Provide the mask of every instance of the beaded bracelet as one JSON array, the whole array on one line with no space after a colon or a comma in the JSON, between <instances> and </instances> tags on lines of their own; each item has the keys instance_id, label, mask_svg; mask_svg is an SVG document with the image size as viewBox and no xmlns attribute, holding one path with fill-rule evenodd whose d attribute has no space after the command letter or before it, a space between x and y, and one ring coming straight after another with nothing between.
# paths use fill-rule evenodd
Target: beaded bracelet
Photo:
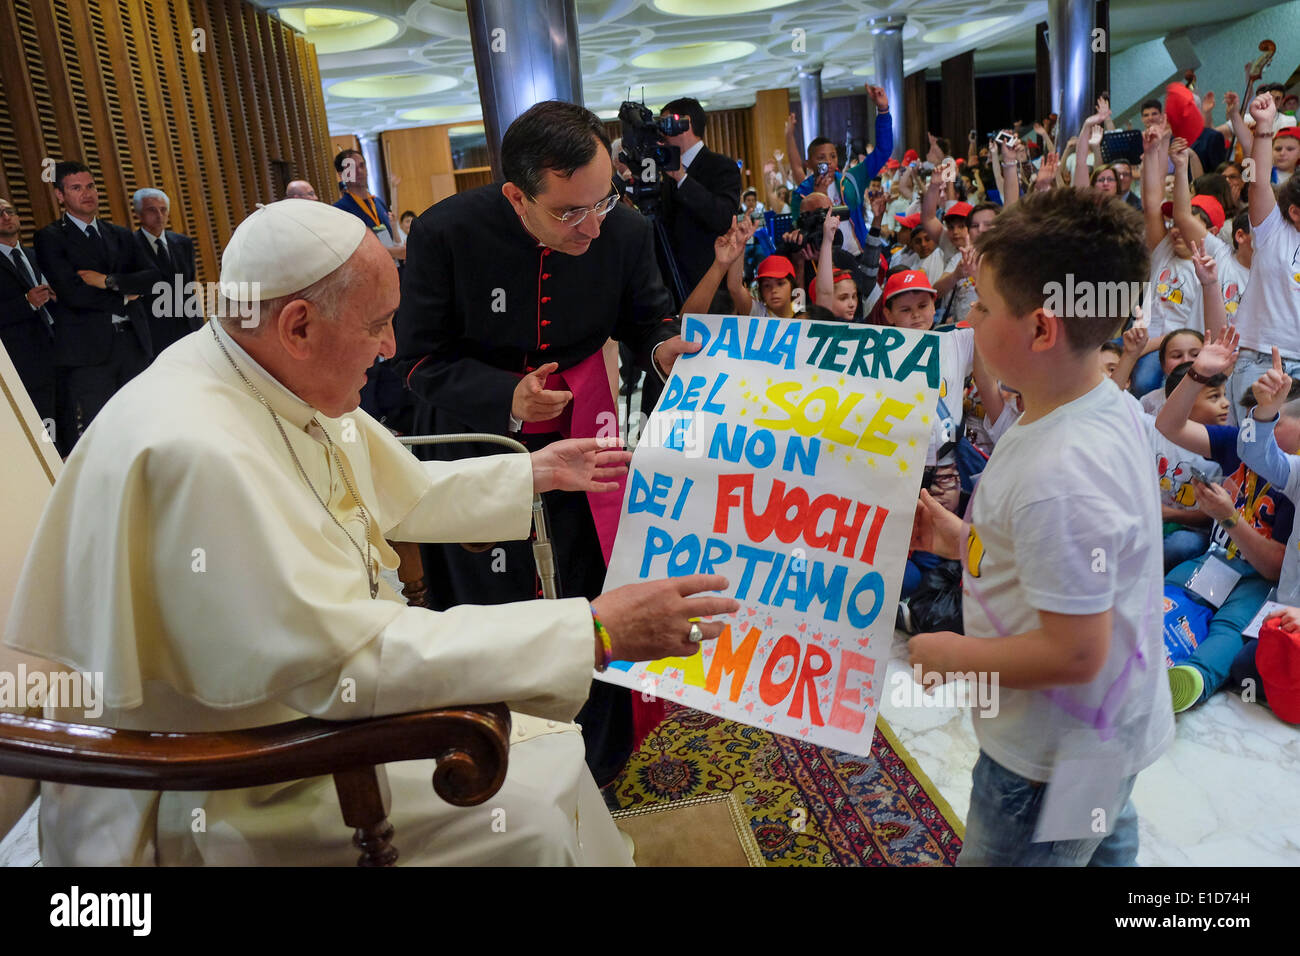
<instances>
[{"instance_id":1,"label":"beaded bracelet","mask_svg":"<svg viewBox=\"0 0 1300 956\"><path fill-rule=\"evenodd\" d=\"M604 672L613 661L611 637L607 629L595 614L594 607L592 607L592 619L595 632L601 643L602 649L602 662L595 668L599 672Z\"/></svg>"}]
</instances>

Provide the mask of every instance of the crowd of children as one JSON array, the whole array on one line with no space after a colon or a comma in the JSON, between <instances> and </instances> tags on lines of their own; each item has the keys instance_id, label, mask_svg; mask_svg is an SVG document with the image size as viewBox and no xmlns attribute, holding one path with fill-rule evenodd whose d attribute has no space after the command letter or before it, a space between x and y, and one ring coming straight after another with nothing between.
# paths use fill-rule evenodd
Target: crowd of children
<instances>
[{"instance_id":1,"label":"crowd of children","mask_svg":"<svg viewBox=\"0 0 1300 956\"><path fill-rule=\"evenodd\" d=\"M954 161L942 157L926 172L914 152L870 182L861 248L846 259L838 245L841 221L828 209L819 247L794 230L779 237L793 256L770 251L756 264L757 297L745 286L741 260L756 225L744 217L717 242L715 265L686 306L705 304L724 280L740 313L883 324L939 332L942 380L904 582L899 625L910 632L910 657L928 673L998 673L1002 694L997 718L974 720L981 747L961 863L1132 863L1137 853L1136 815L1129 797L1137 773L1152 763L1174 737L1174 716L1228 687L1269 706L1282 720L1300 721L1300 531L1294 520L1300 473L1300 256L1300 177L1291 177L1300 148L1279 117L1280 96L1266 92L1249 102L1251 177L1233 160L1204 175L1189 143L1173 135L1158 103L1145 112L1140 203L1130 192L1134 169L1126 162L1098 167L1070 184L1047 138L1035 167L1014 137L991 150L998 205L979 175L940 175ZM1100 787L1109 821L1102 836L1091 835L1059 797L1078 782L1079 767L1103 756L1110 775ZM1056 315L1046 291L1068 277L1074 286L1141 288L1130 309ZM1258 615L1270 599L1268 654L1259 653ZM1198 628L1163 613L1169 607L1198 611ZM1190 637L1176 654L1167 636L1172 627Z\"/></svg>"}]
</instances>

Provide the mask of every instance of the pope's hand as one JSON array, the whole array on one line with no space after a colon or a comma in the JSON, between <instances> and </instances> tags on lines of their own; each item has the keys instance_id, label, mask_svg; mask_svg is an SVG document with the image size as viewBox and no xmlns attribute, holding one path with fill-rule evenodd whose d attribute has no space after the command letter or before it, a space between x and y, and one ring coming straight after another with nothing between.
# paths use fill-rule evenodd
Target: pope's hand
<instances>
[{"instance_id":1,"label":"pope's hand","mask_svg":"<svg viewBox=\"0 0 1300 956\"><path fill-rule=\"evenodd\" d=\"M544 365L524 376L516 387L513 396L511 412L514 418L524 422L547 421L558 416L572 398L572 392L548 390L544 388L547 376L558 370L558 363L552 362Z\"/></svg>"},{"instance_id":2,"label":"pope's hand","mask_svg":"<svg viewBox=\"0 0 1300 956\"><path fill-rule=\"evenodd\" d=\"M618 439L611 437L559 440L531 454L534 490L539 493L554 490L585 492L604 492L617 490L619 486L616 479L627 473L627 464L631 459L631 452L617 449Z\"/></svg>"},{"instance_id":3,"label":"pope's hand","mask_svg":"<svg viewBox=\"0 0 1300 956\"><path fill-rule=\"evenodd\" d=\"M702 347L703 342L689 342L677 335L661 343L657 348L654 359L665 376L670 375L674 364L679 355L698 352Z\"/></svg>"},{"instance_id":4,"label":"pope's hand","mask_svg":"<svg viewBox=\"0 0 1300 956\"><path fill-rule=\"evenodd\" d=\"M693 619L735 613L740 605L735 599L718 596L691 596L703 591L719 591L729 588L729 581L721 575L689 575L689 576L629 584L606 592L590 602L593 610L610 633L613 659L630 661L657 660L666 657L690 657L699 651L700 645L689 640ZM699 626L705 640L712 640L720 636L724 623L700 620Z\"/></svg>"},{"instance_id":5,"label":"pope's hand","mask_svg":"<svg viewBox=\"0 0 1300 956\"><path fill-rule=\"evenodd\" d=\"M916 508L910 546L912 550L918 550L932 553L941 557L955 560L959 558L963 526L963 521L922 489Z\"/></svg>"}]
</instances>

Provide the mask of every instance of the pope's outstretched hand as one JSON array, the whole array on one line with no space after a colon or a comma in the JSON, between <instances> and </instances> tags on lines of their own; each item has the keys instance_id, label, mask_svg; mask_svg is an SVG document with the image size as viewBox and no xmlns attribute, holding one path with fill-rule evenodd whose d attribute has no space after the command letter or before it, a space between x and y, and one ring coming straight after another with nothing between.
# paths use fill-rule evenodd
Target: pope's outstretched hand
<instances>
[{"instance_id":1,"label":"pope's outstretched hand","mask_svg":"<svg viewBox=\"0 0 1300 956\"><path fill-rule=\"evenodd\" d=\"M594 437L557 441L531 454L534 490L538 493L555 490L582 492L607 492L619 489L617 478L627 473L627 464L632 458L631 452L617 449L618 439L613 437Z\"/></svg>"}]
</instances>

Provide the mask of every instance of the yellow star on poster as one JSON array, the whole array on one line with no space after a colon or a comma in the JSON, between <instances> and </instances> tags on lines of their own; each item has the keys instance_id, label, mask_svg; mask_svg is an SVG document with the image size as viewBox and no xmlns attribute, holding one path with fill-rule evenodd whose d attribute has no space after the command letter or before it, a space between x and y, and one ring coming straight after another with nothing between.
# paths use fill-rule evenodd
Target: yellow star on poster
<instances>
[{"instance_id":1,"label":"yellow star on poster","mask_svg":"<svg viewBox=\"0 0 1300 956\"><path fill-rule=\"evenodd\" d=\"M930 424L930 419L928 415L922 415L921 420L922 424Z\"/></svg>"},{"instance_id":2,"label":"yellow star on poster","mask_svg":"<svg viewBox=\"0 0 1300 956\"><path fill-rule=\"evenodd\" d=\"M761 408L762 413L767 413L769 409L770 408L766 405L762 405Z\"/></svg>"},{"instance_id":3,"label":"yellow star on poster","mask_svg":"<svg viewBox=\"0 0 1300 956\"><path fill-rule=\"evenodd\" d=\"M856 422L861 423L864 421L864 416L858 413L855 417Z\"/></svg>"},{"instance_id":4,"label":"yellow star on poster","mask_svg":"<svg viewBox=\"0 0 1300 956\"><path fill-rule=\"evenodd\" d=\"M917 392L916 395L916 400L919 404L925 400L925 394L922 392Z\"/></svg>"},{"instance_id":5,"label":"yellow star on poster","mask_svg":"<svg viewBox=\"0 0 1300 956\"><path fill-rule=\"evenodd\" d=\"M880 401L883 399L883 395L882 391L877 390L875 393L875 400Z\"/></svg>"},{"instance_id":6,"label":"yellow star on poster","mask_svg":"<svg viewBox=\"0 0 1300 956\"><path fill-rule=\"evenodd\" d=\"M835 450L836 446L832 444L827 446L827 454L833 457Z\"/></svg>"},{"instance_id":7,"label":"yellow star on poster","mask_svg":"<svg viewBox=\"0 0 1300 956\"><path fill-rule=\"evenodd\" d=\"M814 382L818 381L818 376L814 374L814 375L811 376L811 381Z\"/></svg>"},{"instance_id":8,"label":"yellow star on poster","mask_svg":"<svg viewBox=\"0 0 1300 956\"><path fill-rule=\"evenodd\" d=\"M747 385L747 381L742 379L738 382L739 386L744 387ZM770 383L770 378L769 381Z\"/></svg>"},{"instance_id":9,"label":"yellow star on poster","mask_svg":"<svg viewBox=\"0 0 1300 956\"><path fill-rule=\"evenodd\" d=\"M868 462L869 466L874 469L878 468L877 462L874 457L869 457Z\"/></svg>"},{"instance_id":10,"label":"yellow star on poster","mask_svg":"<svg viewBox=\"0 0 1300 956\"><path fill-rule=\"evenodd\" d=\"M770 377L766 378L766 384L770 386L772 384L772 380Z\"/></svg>"},{"instance_id":11,"label":"yellow star on poster","mask_svg":"<svg viewBox=\"0 0 1300 956\"><path fill-rule=\"evenodd\" d=\"M915 439L909 439L908 443L910 448L911 447L916 447L916 443L917 444Z\"/></svg>"},{"instance_id":12,"label":"yellow star on poster","mask_svg":"<svg viewBox=\"0 0 1300 956\"><path fill-rule=\"evenodd\" d=\"M845 385L846 381L845 377L841 376L838 380L838 384L842 386Z\"/></svg>"},{"instance_id":13,"label":"yellow star on poster","mask_svg":"<svg viewBox=\"0 0 1300 956\"><path fill-rule=\"evenodd\" d=\"M847 454L843 457L846 463L851 463L852 459L852 455Z\"/></svg>"},{"instance_id":14,"label":"yellow star on poster","mask_svg":"<svg viewBox=\"0 0 1300 956\"><path fill-rule=\"evenodd\" d=\"M745 408L741 408L738 413L742 416L746 415L747 412Z\"/></svg>"},{"instance_id":15,"label":"yellow star on poster","mask_svg":"<svg viewBox=\"0 0 1300 956\"><path fill-rule=\"evenodd\" d=\"M905 460L899 459L898 462L900 473L906 473L908 470L908 466Z\"/></svg>"}]
</instances>

